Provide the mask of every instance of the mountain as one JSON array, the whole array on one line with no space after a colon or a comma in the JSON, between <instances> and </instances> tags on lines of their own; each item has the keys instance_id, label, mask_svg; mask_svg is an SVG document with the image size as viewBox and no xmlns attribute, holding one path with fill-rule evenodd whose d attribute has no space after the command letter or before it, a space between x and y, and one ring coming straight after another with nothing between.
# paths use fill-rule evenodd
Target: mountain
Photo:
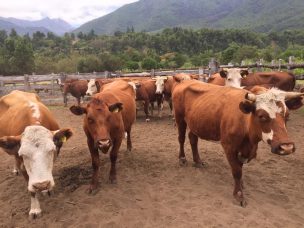
<instances>
[{"instance_id":1,"label":"mountain","mask_svg":"<svg viewBox=\"0 0 304 228\"><path fill-rule=\"evenodd\" d=\"M78 33L79 31L87 33L93 29L96 34L112 34L116 31L125 31L129 28L133 27L135 31L146 31L150 32L159 30L170 27L213 28L217 29L234 28L244 28L260 32L279 31L283 29L303 29L304 25L304 0L298 0L211 0L140 0L140 1L128 4L105 16L95 19L84 24L72 32Z\"/></svg>"},{"instance_id":2,"label":"mountain","mask_svg":"<svg viewBox=\"0 0 304 228\"><path fill-rule=\"evenodd\" d=\"M15 29L17 33L22 35L27 33L31 34L35 32L36 31L40 31L45 33L50 32L52 32L58 35L62 35L66 32L68 32L72 31L72 26L70 25L66 22L60 19L51 19L47 17L40 20L34 21L23 20L14 18L6 18L0 17L0 30L3 29L9 32L13 28Z\"/></svg>"}]
</instances>

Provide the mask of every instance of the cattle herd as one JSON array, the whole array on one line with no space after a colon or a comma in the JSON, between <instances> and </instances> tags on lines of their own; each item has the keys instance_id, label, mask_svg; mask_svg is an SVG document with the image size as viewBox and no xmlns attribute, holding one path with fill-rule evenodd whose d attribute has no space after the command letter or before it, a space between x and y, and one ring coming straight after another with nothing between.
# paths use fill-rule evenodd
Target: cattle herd
<instances>
[{"instance_id":1,"label":"cattle herd","mask_svg":"<svg viewBox=\"0 0 304 228\"><path fill-rule=\"evenodd\" d=\"M207 83L199 81L197 75L179 74L173 76L150 78L133 77L113 79L66 80L63 85L64 105L67 106L67 94L71 93L77 100L77 104L70 107L71 114L83 116L83 127L92 161L93 173L90 186L87 191L91 193L98 189L100 162L99 153L109 153L111 164L108 180L112 183L116 183L116 161L123 138L127 137L127 150L132 151L132 126L136 118L138 108L144 108L146 122L150 121L150 116L156 101L159 118L162 114L163 102L168 102L178 130L179 154L179 162L182 167L187 161L184 150L185 137L187 128L195 167L201 167L205 164L201 159L198 152L198 138L220 142L230 165L234 182L233 195L240 205L244 207L246 202L243 192L242 166L257 156L258 142L263 141L269 145L272 153L280 155L287 155L295 152L295 144L288 136L286 124L290 110L299 109L304 103L304 93L293 92L295 85L295 76L286 72L278 72L250 73L245 69L234 68L221 71L211 77ZM36 94L19 91L14 91L0 99L0 147L7 153L15 157L15 174L22 173L28 184L31 200L29 215L32 219L40 216L41 210L38 198L39 193L49 193L55 185L52 174L53 162L58 155L62 146L73 134L70 129L61 129L52 114ZM85 95L91 98L83 105L81 100Z\"/></svg>"}]
</instances>

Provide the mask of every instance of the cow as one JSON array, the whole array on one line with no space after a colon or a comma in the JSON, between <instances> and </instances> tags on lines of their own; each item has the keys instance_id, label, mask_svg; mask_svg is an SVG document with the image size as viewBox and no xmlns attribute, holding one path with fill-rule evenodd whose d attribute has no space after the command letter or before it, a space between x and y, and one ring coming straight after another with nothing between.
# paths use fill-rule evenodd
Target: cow
<instances>
[{"instance_id":1,"label":"cow","mask_svg":"<svg viewBox=\"0 0 304 228\"><path fill-rule=\"evenodd\" d=\"M247 69L236 68L232 68L230 69L221 69L219 73L217 73L210 78L209 78L207 82L213 84L225 86L229 86L237 88L241 88L241 85L242 81L249 73Z\"/></svg>"},{"instance_id":2,"label":"cow","mask_svg":"<svg viewBox=\"0 0 304 228\"><path fill-rule=\"evenodd\" d=\"M111 169L110 170L109 179L110 183L116 183L116 160L120 146L124 137L124 131L127 135L127 150L131 151L132 147L131 138L131 127L135 120L136 111L135 100L135 93L133 88L126 81L116 81L111 83L104 85L103 90L99 93L94 94L89 102L86 106L73 106L69 108L71 112L76 115L84 115L83 124L83 128L87 138L87 142L92 159L93 173L91 184L88 189L88 193L94 192L98 187L98 179L100 162L99 159L99 151L106 153L110 150Z\"/></svg>"},{"instance_id":3,"label":"cow","mask_svg":"<svg viewBox=\"0 0 304 228\"><path fill-rule=\"evenodd\" d=\"M163 99L167 101L169 105L171 113L170 115L173 115L173 113L172 98L171 98L173 87L174 89L175 81L176 80L181 81L186 80L199 79L195 76L183 73L179 73L179 74L174 75L175 79L174 81L172 76L159 76L155 78L156 91L155 92L157 96L163 95Z\"/></svg>"},{"instance_id":4,"label":"cow","mask_svg":"<svg viewBox=\"0 0 304 228\"><path fill-rule=\"evenodd\" d=\"M240 81L240 85L246 89L250 89L254 86L256 85L260 85L264 87L269 88L275 87L285 91L293 91L296 82L295 77L292 73L286 72L272 71L274 72L263 72L249 73L246 77L242 77ZM208 80L208 83L219 85L225 85L225 78L222 78L222 77L221 73L218 73L214 75ZM236 87L240 87L238 86L233 86ZM239 85L239 81L238 84L236 85Z\"/></svg>"},{"instance_id":5,"label":"cow","mask_svg":"<svg viewBox=\"0 0 304 228\"><path fill-rule=\"evenodd\" d=\"M144 103L144 110L146 118L146 122L150 122L149 104L151 104L152 116L153 114L154 104L155 100L157 102L158 112L158 116L161 117L162 101L162 95L160 94L156 94L156 87L155 80L151 79L145 79L147 80L143 80L136 83L137 87L136 92L136 101L143 101Z\"/></svg>"},{"instance_id":6,"label":"cow","mask_svg":"<svg viewBox=\"0 0 304 228\"><path fill-rule=\"evenodd\" d=\"M29 215L32 219L41 215L41 210L38 198L38 193L43 191L47 192L51 191L54 186L54 180L52 175L53 161L58 156L60 149L64 142L72 136L72 131L69 129L60 129L58 124L52 114L44 104L40 100L36 94L19 91L13 91L9 94L0 98L0 147L7 153L15 157L16 167L18 171L20 170L28 184L27 188L31 196L31 205Z\"/></svg>"},{"instance_id":7,"label":"cow","mask_svg":"<svg viewBox=\"0 0 304 228\"><path fill-rule=\"evenodd\" d=\"M64 106L66 107L67 105L67 94L69 93L77 99L77 104L80 105L80 100L82 96L83 99L85 95L88 88L88 82L87 80L69 79L64 82L63 91Z\"/></svg>"},{"instance_id":8,"label":"cow","mask_svg":"<svg viewBox=\"0 0 304 228\"><path fill-rule=\"evenodd\" d=\"M194 165L200 168L203 164L198 152L198 137L207 140L220 141L232 170L235 185L233 194L241 206L245 206L246 202L243 195L242 176L242 168L243 164L256 157L258 147L258 143L262 140L270 145L272 153L280 155L288 155L295 151L294 143L290 140L287 133L286 124L289 113L288 109L296 109L302 106L304 93L287 92L274 88L268 90L262 87L255 87L250 92L246 90L229 87L225 87L199 82L185 81L177 84L173 92L173 102L176 122L178 129L178 139L180 147L179 152L180 165L186 164L186 159L184 147L186 128L190 129L188 134L193 156Z\"/></svg>"}]
</instances>

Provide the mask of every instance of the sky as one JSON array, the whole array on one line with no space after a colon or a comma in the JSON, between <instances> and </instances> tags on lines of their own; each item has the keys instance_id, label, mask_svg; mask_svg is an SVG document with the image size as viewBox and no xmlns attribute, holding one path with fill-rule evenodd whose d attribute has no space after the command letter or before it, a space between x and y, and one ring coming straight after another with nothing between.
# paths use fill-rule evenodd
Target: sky
<instances>
[{"instance_id":1,"label":"sky","mask_svg":"<svg viewBox=\"0 0 304 228\"><path fill-rule=\"evenodd\" d=\"M12 17L20 19L31 20L38 20L47 17L52 18L50 19L60 18L64 20L73 26L76 27L86 22L91 20L105 15L126 4L138 1L139 0L70 0L72 1L66 0L0 0L0 17Z\"/></svg>"}]
</instances>

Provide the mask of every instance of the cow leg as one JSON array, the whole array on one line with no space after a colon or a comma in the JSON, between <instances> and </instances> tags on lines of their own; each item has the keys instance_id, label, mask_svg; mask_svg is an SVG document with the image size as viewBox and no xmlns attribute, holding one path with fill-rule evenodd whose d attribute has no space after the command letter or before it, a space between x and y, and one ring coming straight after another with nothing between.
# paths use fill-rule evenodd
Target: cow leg
<instances>
[{"instance_id":1,"label":"cow leg","mask_svg":"<svg viewBox=\"0 0 304 228\"><path fill-rule=\"evenodd\" d=\"M193 156L194 166L198 168L200 168L204 165L203 162L202 162L198 152L198 137L194 134L191 132L190 131L188 135L191 146Z\"/></svg>"},{"instance_id":2,"label":"cow leg","mask_svg":"<svg viewBox=\"0 0 304 228\"><path fill-rule=\"evenodd\" d=\"M13 170L13 174L17 175L15 176L19 175L21 163L22 162L21 159L19 159L16 155L15 157L15 161Z\"/></svg>"},{"instance_id":3,"label":"cow leg","mask_svg":"<svg viewBox=\"0 0 304 228\"><path fill-rule=\"evenodd\" d=\"M116 163L118 151L121 144L121 139L120 142L115 142L113 143L113 147L110 153L111 167L109 177L109 181L111 184L115 184L117 183L116 174Z\"/></svg>"},{"instance_id":4,"label":"cow leg","mask_svg":"<svg viewBox=\"0 0 304 228\"><path fill-rule=\"evenodd\" d=\"M153 111L154 113L154 102L150 102L151 111L151 115L152 117L154 115Z\"/></svg>"},{"instance_id":5,"label":"cow leg","mask_svg":"<svg viewBox=\"0 0 304 228\"><path fill-rule=\"evenodd\" d=\"M236 199L240 204L243 207L245 207L247 203L246 202L244 198L243 193L242 182L243 184L242 177L242 168L243 164L239 161L237 157L237 153L233 153L233 151L231 150L229 151L225 150L227 158L232 170L232 174L235 182L235 185L234 189L233 194Z\"/></svg>"},{"instance_id":6,"label":"cow leg","mask_svg":"<svg viewBox=\"0 0 304 228\"><path fill-rule=\"evenodd\" d=\"M180 146L179 155L179 162L181 166L185 165L187 161L186 158L184 150L185 137L187 124L186 124L184 120L178 121L177 119L176 121L178 128L178 138Z\"/></svg>"},{"instance_id":7,"label":"cow leg","mask_svg":"<svg viewBox=\"0 0 304 228\"><path fill-rule=\"evenodd\" d=\"M93 173L92 177L91 184L87 191L90 194L97 190L98 185L99 169L100 163L98 150L94 147L94 143L93 139L88 139L88 141L87 141L91 156L92 161Z\"/></svg>"},{"instance_id":8,"label":"cow leg","mask_svg":"<svg viewBox=\"0 0 304 228\"><path fill-rule=\"evenodd\" d=\"M67 105L67 94L63 94L63 97L64 107L68 106Z\"/></svg>"},{"instance_id":9,"label":"cow leg","mask_svg":"<svg viewBox=\"0 0 304 228\"><path fill-rule=\"evenodd\" d=\"M149 122L150 121L149 114L149 109L148 111L149 107L149 100L145 100L144 103L144 110L146 117L146 122Z\"/></svg>"},{"instance_id":10,"label":"cow leg","mask_svg":"<svg viewBox=\"0 0 304 228\"><path fill-rule=\"evenodd\" d=\"M30 192L32 193L30 193L31 197L31 205L29 215L30 219L35 219L39 217L40 217L41 213L40 202L39 204L38 195L35 193Z\"/></svg>"},{"instance_id":11,"label":"cow leg","mask_svg":"<svg viewBox=\"0 0 304 228\"><path fill-rule=\"evenodd\" d=\"M77 103L79 107L80 105L81 97L77 97L76 100L77 98Z\"/></svg>"},{"instance_id":12,"label":"cow leg","mask_svg":"<svg viewBox=\"0 0 304 228\"><path fill-rule=\"evenodd\" d=\"M131 135L131 129L129 130L127 130L127 151L130 152L131 152L132 148Z\"/></svg>"},{"instance_id":13,"label":"cow leg","mask_svg":"<svg viewBox=\"0 0 304 228\"><path fill-rule=\"evenodd\" d=\"M158 117L161 118L162 116L163 105L163 101L161 97L160 99L157 100L158 113Z\"/></svg>"}]
</instances>

